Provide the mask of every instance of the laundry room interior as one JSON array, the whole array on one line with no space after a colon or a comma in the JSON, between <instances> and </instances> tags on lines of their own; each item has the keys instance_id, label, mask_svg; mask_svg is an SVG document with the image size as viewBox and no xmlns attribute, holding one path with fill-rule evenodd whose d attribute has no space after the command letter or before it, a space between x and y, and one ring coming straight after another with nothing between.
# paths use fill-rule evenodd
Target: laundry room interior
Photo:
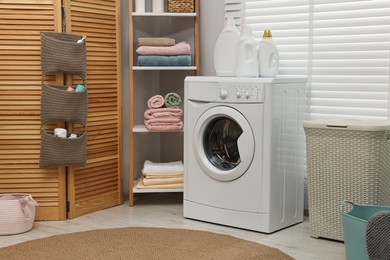
<instances>
[{"instance_id":1,"label":"laundry room interior","mask_svg":"<svg viewBox=\"0 0 390 260\"><path fill-rule=\"evenodd\" d=\"M390 52L389 1L184 0L24 0L16 1L0 0L0 259L240 259L365 260L390 259L390 135Z\"/></svg>"}]
</instances>

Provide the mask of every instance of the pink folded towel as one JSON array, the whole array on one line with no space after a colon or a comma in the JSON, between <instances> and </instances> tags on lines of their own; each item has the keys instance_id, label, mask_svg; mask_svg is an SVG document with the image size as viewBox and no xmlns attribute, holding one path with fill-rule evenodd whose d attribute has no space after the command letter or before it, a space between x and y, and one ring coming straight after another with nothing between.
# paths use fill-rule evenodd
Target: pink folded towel
<instances>
[{"instance_id":1,"label":"pink folded towel","mask_svg":"<svg viewBox=\"0 0 390 260\"><path fill-rule=\"evenodd\" d=\"M178 108L156 108L154 109L147 109L144 113L144 117L146 120L151 119L157 119L168 118L173 119L171 118L176 118L180 119L180 118L183 114L183 113L182 109Z\"/></svg>"},{"instance_id":2,"label":"pink folded towel","mask_svg":"<svg viewBox=\"0 0 390 260\"><path fill-rule=\"evenodd\" d=\"M172 124L178 123L182 121L181 118L175 117L164 117L160 118L146 119L144 121L148 123L149 124Z\"/></svg>"},{"instance_id":3,"label":"pink folded towel","mask_svg":"<svg viewBox=\"0 0 390 260\"><path fill-rule=\"evenodd\" d=\"M140 46L136 49L136 53L139 55L154 55L169 56L186 55L190 55L191 53L191 49L190 45L186 42L183 41L178 43L173 46Z\"/></svg>"},{"instance_id":4,"label":"pink folded towel","mask_svg":"<svg viewBox=\"0 0 390 260\"><path fill-rule=\"evenodd\" d=\"M183 127L183 123L180 119L178 122L162 122L158 120L154 119L148 119L150 120L145 120L144 123L146 128L151 131L162 131L177 130L181 130Z\"/></svg>"},{"instance_id":5,"label":"pink folded towel","mask_svg":"<svg viewBox=\"0 0 390 260\"><path fill-rule=\"evenodd\" d=\"M160 95L156 95L154 96L153 96L147 101L147 105L149 109L156 109L161 108L163 107L165 102L163 97Z\"/></svg>"}]
</instances>

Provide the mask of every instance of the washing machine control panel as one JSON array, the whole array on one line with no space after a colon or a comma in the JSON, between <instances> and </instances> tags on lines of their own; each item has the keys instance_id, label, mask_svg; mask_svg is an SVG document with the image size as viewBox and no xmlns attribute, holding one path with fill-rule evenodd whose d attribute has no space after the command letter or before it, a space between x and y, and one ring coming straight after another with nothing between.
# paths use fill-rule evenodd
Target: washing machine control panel
<instances>
[{"instance_id":1,"label":"washing machine control panel","mask_svg":"<svg viewBox=\"0 0 390 260\"><path fill-rule=\"evenodd\" d=\"M218 85L218 92L216 101L228 103L256 103L264 101L264 86L261 84L251 83L223 82L219 82Z\"/></svg>"}]
</instances>

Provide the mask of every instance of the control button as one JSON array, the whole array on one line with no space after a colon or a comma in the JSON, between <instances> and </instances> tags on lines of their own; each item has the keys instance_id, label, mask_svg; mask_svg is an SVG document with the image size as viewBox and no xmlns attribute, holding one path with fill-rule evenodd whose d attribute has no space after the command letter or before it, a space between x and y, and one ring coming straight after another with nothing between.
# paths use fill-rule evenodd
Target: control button
<instances>
[{"instance_id":1,"label":"control button","mask_svg":"<svg viewBox=\"0 0 390 260\"><path fill-rule=\"evenodd\" d=\"M221 89L219 93L220 98L224 100L225 99L227 98L229 94L228 90L224 89Z\"/></svg>"},{"instance_id":2,"label":"control button","mask_svg":"<svg viewBox=\"0 0 390 260\"><path fill-rule=\"evenodd\" d=\"M236 94L237 98L241 98L242 97L242 93L241 92L237 92Z\"/></svg>"},{"instance_id":3,"label":"control button","mask_svg":"<svg viewBox=\"0 0 390 260\"><path fill-rule=\"evenodd\" d=\"M244 95L246 98L247 99L249 99L251 96L250 92L245 92Z\"/></svg>"}]
</instances>

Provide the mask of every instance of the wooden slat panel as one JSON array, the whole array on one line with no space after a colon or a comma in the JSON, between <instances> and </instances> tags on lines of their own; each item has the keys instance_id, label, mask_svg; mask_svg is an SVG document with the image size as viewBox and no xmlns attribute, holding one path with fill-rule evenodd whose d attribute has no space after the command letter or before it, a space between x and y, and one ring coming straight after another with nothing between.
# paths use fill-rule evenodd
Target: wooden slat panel
<instances>
[{"instance_id":1,"label":"wooden slat panel","mask_svg":"<svg viewBox=\"0 0 390 260\"><path fill-rule=\"evenodd\" d=\"M40 51L40 31L61 31L60 2L55 0L41 1L28 0L14 1L0 0L0 7L0 193L29 193L37 200L40 205L37 209L36 219L58 220L66 218L66 178L64 168L44 169L39 169L40 137L40 106L41 86ZM64 80L60 77L51 76L47 79L53 82Z\"/></svg>"},{"instance_id":2,"label":"wooden slat panel","mask_svg":"<svg viewBox=\"0 0 390 260\"><path fill-rule=\"evenodd\" d=\"M88 114L87 127L88 131L87 152L87 163L86 167L70 168L68 172L68 199L70 203L70 211L67 217L72 218L101 209L114 206L122 203L121 141L121 104L122 100L121 91L122 86L121 79L120 28L119 24L120 10L120 0L103 1L87 0L64 0L66 16L66 32L87 36L87 66ZM82 83L75 77L72 84Z\"/></svg>"}]
</instances>

